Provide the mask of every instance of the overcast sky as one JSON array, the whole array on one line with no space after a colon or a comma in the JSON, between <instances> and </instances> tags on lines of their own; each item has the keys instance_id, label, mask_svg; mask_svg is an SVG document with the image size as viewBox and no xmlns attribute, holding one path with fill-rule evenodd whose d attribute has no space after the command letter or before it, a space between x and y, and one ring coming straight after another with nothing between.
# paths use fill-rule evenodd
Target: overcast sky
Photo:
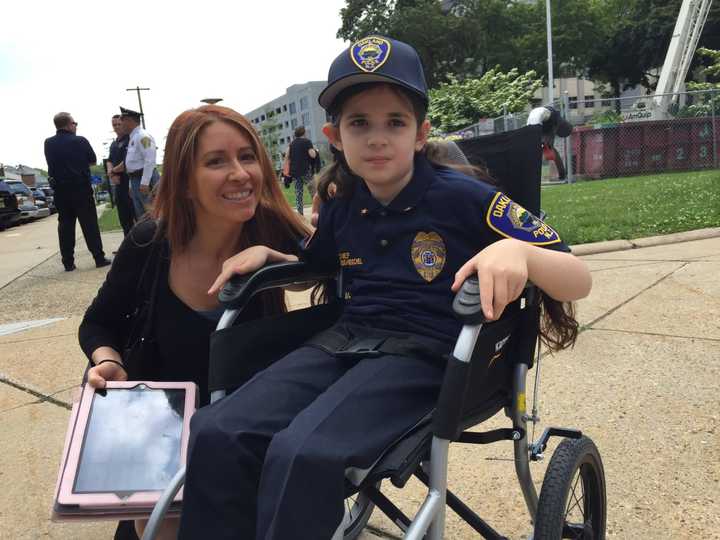
<instances>
[{"instance_id":1,"label":"overcast sky","mask_svg":"<svg viewBox=\"0 0 720 540\"><path fill-rule=\"evenodd\" d=\"M205 0L195 2L150 0L102 1L71 0L57 1L19 0L3 2L0 14L3 23L0 32L0 163L46 168L42 141L56 132L51 119L56 112L69 111L78 123L78 134L87 137L100 160L108 154L106 144L113 138L109 120L121 105L137 109L137 94L125 90L138 85L152 89L142 94L147 127L162 150L169 125L181 111L200 105L201 98L223 97L223 104L245 113L284 93L288 85L326 79L330 63L347 44L336 38L343 0L300 1L294 0L227 1Z\"/></svg>"}]
</instances>

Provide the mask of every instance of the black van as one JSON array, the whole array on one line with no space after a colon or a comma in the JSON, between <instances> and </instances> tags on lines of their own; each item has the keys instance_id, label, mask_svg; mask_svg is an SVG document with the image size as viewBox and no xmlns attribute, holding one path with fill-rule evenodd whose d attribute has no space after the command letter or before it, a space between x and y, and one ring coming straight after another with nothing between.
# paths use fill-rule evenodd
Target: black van
<instances>
[{"instance_id":1,"label":"black van","mask_svg":"<svg viewBox=\"0 0 720 540\"><path fill-rule=\"evenodd\" d=\"M8 226L19 221L21 212L18 208L18 204L16 196L8 184L3 181L4 179L0 178L0 230L4 230Z\"/></svg>"}]
</instances>

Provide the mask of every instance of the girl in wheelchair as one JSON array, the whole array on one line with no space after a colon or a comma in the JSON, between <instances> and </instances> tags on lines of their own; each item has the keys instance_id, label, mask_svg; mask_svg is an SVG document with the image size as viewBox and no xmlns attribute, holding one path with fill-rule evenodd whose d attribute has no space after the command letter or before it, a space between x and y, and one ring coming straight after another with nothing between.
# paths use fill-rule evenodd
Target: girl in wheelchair
<instances>
[{"instance_id":1,"label":"girl in wheelchair","mask_svg":"<svg viewBox=\"0 0 720 540\"><path fill-rule=\"evenodd\" d=\"M450 353L461 326L451 311L453 293L474 273L479 277L482 311L489 321L499 318L507 304L518 297L529 278L544 292L546 320L543 336L555 350L572 344L578 329L568 302L587 296L592 282L586 264L572 255L555 230L488 184L428 160L423 151L430 127L425 117L428 103L423 71L417 52L406 43L373 35L358 41L338 56L329 69L328 84L318 99L333 119L324 131L330 143L342 153L318 187L324 200L315 234L306 242L301 257L312 267L342 269L344 310L337 324L262 372L230 396L197 412L193 418L180 538L316 540L341 537L346 478L361 479L384 450L434 407L444 371L444 356ZM209 293L215 293L233 273L250 273L268 262L294 260L294 256L256 245L229 259ZM334 197L327 197L330 182L336 187Z\"/></svg>"}]
</instances>

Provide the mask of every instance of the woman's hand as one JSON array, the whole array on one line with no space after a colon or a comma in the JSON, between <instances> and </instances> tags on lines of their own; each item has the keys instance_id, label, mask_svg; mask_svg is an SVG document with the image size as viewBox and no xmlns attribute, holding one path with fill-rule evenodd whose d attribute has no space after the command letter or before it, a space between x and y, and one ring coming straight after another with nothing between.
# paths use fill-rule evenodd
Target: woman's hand
<instances>
[{"instance_id":1,"label":"woman's hand","mask_svg":"<svg viewBox=\"0 0 720 540\"><path fill-rule=\"evenodd\" d=\"M528 279L528 249L528 245L521 241L512 239L503 239L488 246L463 265L456 274L452 288L453 292L457 292L467 278L476 273L479 279L480 297L483 314L489 320L496 320L500 318L507 304L518 298L522 292Z\"/></svg>"},{"instance_id":2,"label":"woman's hand","mask_svg":"<svg viewBox=\"0 0 720 540\"><path fill-rule=\"evenodd\" d=\"M113 362L105 362L94 366L88 372L88 382L91 387L100 389L105 388L107 381L126 381L128 378L127 373L123 367Z\"/></svg>"},{"instance_id":3,"label":"woman's hand","mask_svg":"<svg viewBox=\"0 0 720 540\"><path fill-rule=\"evenodd\" d=\"M208 291L208 295L212 295L217 294L227 281L235 274L241 275L251 273L265 265L268 262L293 262L299 260L296 256L279 252L265 246L254 246L244 250L236 255L225 261L221 272Z\"/></svg>"}]
</instances>

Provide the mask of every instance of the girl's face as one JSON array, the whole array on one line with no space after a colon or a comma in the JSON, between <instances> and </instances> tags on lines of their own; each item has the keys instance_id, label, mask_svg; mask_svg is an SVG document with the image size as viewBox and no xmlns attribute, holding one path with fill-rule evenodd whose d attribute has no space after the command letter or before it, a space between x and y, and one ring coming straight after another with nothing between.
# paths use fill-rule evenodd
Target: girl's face
<instances>
[{"instance_id":1,"label":"girl's face","mask_svg":"<svg viewBox=\"0 0 720 540\"><path fill-rule=\"evenodd\" d=\"M326 134L334 146L343 152L350 169L364 180L373 196L383 204L387 204L405 187L412 177L414 153L422 149L427 139L430 124L426 121L419 127L411 103L388 85L382 84L349 98L343 105L338 126L327 127Z\"/></svg>"},{"instance_id":2,"label":"girl's face","mask_svg":"<svg viewBox=\"0 0 720 540\"><path fill-rule=\"evenodd\" d=\"M216 121L205 128L199 140L195 169L190 180L189 196L192 200L198 221L218 223L218 219L228 223L242 223L249 220L254 216L262 191L263 177L258 158L248 137L238 128L226 122Z\"/></svg>"}]
</instances>

